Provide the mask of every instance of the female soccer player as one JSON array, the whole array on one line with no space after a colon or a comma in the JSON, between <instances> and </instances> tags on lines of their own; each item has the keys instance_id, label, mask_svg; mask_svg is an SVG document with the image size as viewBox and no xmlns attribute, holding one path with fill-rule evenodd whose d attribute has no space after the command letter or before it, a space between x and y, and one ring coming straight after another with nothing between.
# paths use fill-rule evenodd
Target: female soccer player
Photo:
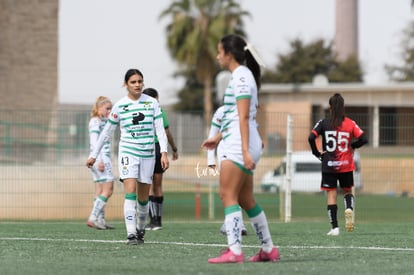
<instances>
[{"instance_id":1,"label":"female soccer player","mask_svg":"<svg viewBox=\"0 0 414 275\"><path fill-rule=\"evenodd\" d=\"M111 148L109 140L103 147L94 165L90 168L95 186L95 198L92 210L86 224L91 228L102 229L113 229L113 227L107 224L105 220L105 205L113 193L113 189L114 179L112 171L112 165L110 152ZM96 100L91 113L91 117L89 122L90 152L92 152L96 146L99 137L106 123L112 107L112 103L109 98L100 95Z\"/></svg>"},{"instance_id":2,"label":"female soccer player","mask_svg":"<svg viewBox=\"0 0 414 275\"><path fill-rule=\"evenodd\" d=\"M308 140L313 154L322 161L322 173L321 190L327 191L327 210L332 229L326 234L330 236L335 236L339 235L339 230L337 216L337 181L344 195L345 213L345 230L351 233L354 229L354 219L353 215L354 205L354 197L352 193L352 188L354 184L353 172L355 168L353 157L353 151L367 143L364 133L356 123L345 115L344 99L338 92L329 98L329 116L317 122L309 135ZM315 141L318 136L322 136L322 152L319 151Z\"/></svg>"},{"instance_id":3,"label":"female soccer player","mask_svg":"<svg viewBox=\"0 0 414 275\"><path fill-rule=\"evenodd\" d=\"M149 203L149 213L150 221L148 225L147 223L146 229L151 230L157 230L162 229L162 221L163 205L164 197L162 187L163 173L164 171L161 166L161 158L160 147L157 136L155 137L156 159L153 178L153 182L150 190ZM178 159L178 150L175 144L174 139L169 128L169 124L167 116L165 111L161 108L163 124L166 134L169 145L172 147L173 155L172 159L173 161ZM159 102L159 96L157 90L153 88L146 88L142 93L154 98Z\"/></svg>"},{"instance_id":4,"label":"female soccer player","mask_svg":"<svg viewBox=\"0 0 414 275\"><path fill-rule=\"evenodd\" d=\"M241 244L241 224L242 216L241 207L245 210L258 237L262 246L259 252L254 256L250 257L249 261L253 262L270 261L276 262L279 258L279 251L273 244L265 214L261 207L256 203L253 192L253 172L261 156L262 150L262 142L257 129L256 117L258 102L258 88L260 88L260 67L257 61L253 56L254 51L239 35L229 35L222 38L217 46L218 52L217 59L222 68L227 69L232 73L232 77L225 91L224 102L225 110L220 133L214 137L206 140L202 143L202 147L213 150L221 142L223 143L219 151L220 167L220 195L224 207L228 249L219 256L208 260L209 263L240 263L244 261Z\"/></svg>"},{"instance_id":5,"label":"female soccer player","mask_svg":"<svg viewBox=\"0 0 414 275\"><path fill-rule=\"evenodd\" d=\"M220 106L215 112L212 119L210 128L208 138L211 138L215 136L220 132L222 120L224 116L224 106ZM213 149L207 150L207 164L209 168L213 169L220 168L220 160L218 160L218 165L216 165L216 152L217 150L217 155L219 155L220 148L222 143L220 142L216 149ZM242 236L246 236L247 234L247 230L242 220L241 222L242 226ZM225 223L223 223L220 229L220 234L221 232L223 235L227 235L226 230Z\"/></svg>"},{"instance_id":6,"label":"female soccer player","mask_svg":"<svg viewBox=\"0 0 414 275\"><path fill-rule=\"evenodd\" d=\"M97 156L105 142L109 141L118 124L121 132L120 138L118 158L119 172L122 183L123 182L125 194L124 207L124 215L127 234L127 244L135 245L144 243L145 225L148 214L148 198L154 169L155 159L155 147L154 138L157 134L160 145L161 157L161 165L164 170L168 169L169 165L167 153L167 138L164 130L161 111L157 101L153 98L141 93L144 86L143 75L138 69L131 69L126 72L124 85L129 93L117 102L114 106L97 144L86 163L87 167L91 167L96 160ZM137 219L137 209L138 211L138 222Z\"/></svg>"}]
</instances>

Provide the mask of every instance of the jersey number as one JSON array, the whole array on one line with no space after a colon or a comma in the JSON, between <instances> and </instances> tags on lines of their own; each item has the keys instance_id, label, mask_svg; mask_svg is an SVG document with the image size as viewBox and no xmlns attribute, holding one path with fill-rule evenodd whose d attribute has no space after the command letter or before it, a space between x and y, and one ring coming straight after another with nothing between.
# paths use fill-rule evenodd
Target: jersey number
<instances>
[{"instance_id":1,"label":"jersey number","mask_svg":"<svg viewBox=\"0 0 414 275\"><path fill-rule=\"evenodd\" d=\"M127 157L122 157L121 162L122 165L127 166L129 165L129 158Z\"/></svg>"},{"instance_id":2,"label":"jersey number","mask_svg":"<svg viewBox=\"0 0 414 275\"><path fill-rule=\"evenodd\" d=\"M326 150L329 152L334 152L336 149L341 152L345 152L349 149L348 148L350 133L346 132L336 131L326 131L325 134L326 146Z\"/></svg>"}]
</instances>

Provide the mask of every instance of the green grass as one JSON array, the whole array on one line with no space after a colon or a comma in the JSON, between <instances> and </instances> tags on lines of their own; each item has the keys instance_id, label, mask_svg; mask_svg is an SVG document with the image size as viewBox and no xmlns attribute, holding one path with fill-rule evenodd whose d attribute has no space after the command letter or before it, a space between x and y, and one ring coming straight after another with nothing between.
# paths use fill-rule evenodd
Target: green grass
<instances>
[{"instance_id":1,"label":"green grass","mask_svg":"<svg viewBox=\"0 0 414 275\"><path fill-rule=\"evenodd\" d=\"M369 221L414 221L414 216L412 211L414 208L414 198L383 195L361 195L357 194L355 199L356 207L356 215L360 220ZM308 220L316 220L327 221L326 206L326 197L323 193L311 194L304 194L292 193L292 219L297 221ZM165 193L164 212L165 218L174 221L180 221L194 218L195 214L194 206L195 198L194 193ZM266 212L267 217L271 221L280 221L279 194L275 193L260 193L255 195L257 201ZM224 211L219 198L215 193L214 205L215 221L223 220L224 216ZM208 220L208 194L202 192L201 197L201 220ZM343 211L344 203L341 195L338 195L338 205L339 211Z\"/></svg>"},{"instance_id":2,"label":"green grass","mask_svg":"<svg viewBox=\"0 0 414 275\"><path fill-rule=\"evenodd\" d=\"M414 218L412 214L414 199L383 196L361 196L357 198L357 224L354 232L348 234L343 228L343 218L340 214L341 235L337 237L326 237L329 226L325 209L326 199L323 195L294 195L292 199L293 203L293 221L289 223L278 222L278 208L272 209L274 194L265 194L257 198L263 205L271 221L270 228L274 242L280 248L281 260L276 263L253 263L218 265L207 264L207 259L218 255L225 246L227 240L218 232L221 225L221 217L217 212L217 220L211 223L203 216L201 221L194 221L194 206L188 206L187 211L174 202L175 198L185 206L185 200L192 200L187 196L167 194L164 229L159 231L147 231L145 245L131 247L125 244L126 234L123 222L115 221L116 230L100 231L88 228L83 222L56 221L44 222L30 221L26 222L0 221L0 274L7 274L251 274L412 274L412 260L414 256ZM248 226L249 235L243 238L243 250L246 257L255 254L259 248L257 239ZM341 209L342 202L338 201L338 205ZM186 213L186 219L180 218ZM222 209L217 205L217 211Z\"/></svg>"},{"instance_id":3,"label":"green grass","mask_svg":"<svg viewBox=\"0 0 414 275\"><path fill-rule=\"evenodd\" d=\"M412 259L414 255L414 234L412 230L414 223L361 223L353 234L343 232L340 236L328 238L325 234L327 230L326 224L318 222L271 223L271 229L274 242L279 246L282 258L279 263L248 263L237 265L212 265L207 263L207 258L216 256L225 243L225 237L218 233L219 224L211 223L168 223L163 230L147 232L145 245L132 247L125 245L125 231L122 223L117 223L115 230L99 231L88 228L82 223L58 222L44 223L1 223L0 228L0 264L3 274L220 274L294 274L331 274L334 269L336 274L407 274L412 272ZM258 249L256 237L252 235L250 230L248 236L243 239L245 256L253 255Z\"/></svg>"}]
</instances>

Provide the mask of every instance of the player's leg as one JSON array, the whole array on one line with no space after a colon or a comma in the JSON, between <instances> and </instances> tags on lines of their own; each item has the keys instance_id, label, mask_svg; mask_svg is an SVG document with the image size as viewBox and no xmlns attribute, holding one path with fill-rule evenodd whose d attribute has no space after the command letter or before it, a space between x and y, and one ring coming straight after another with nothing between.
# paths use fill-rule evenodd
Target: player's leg
<instances>
[{"instance_id":1,"label":"player's leg","mask_svg":"<svg viewBox=\"0 0 414 275\"><path fill-rule=\"evenodd\" d=\"M321 190L326 191L327 201L327 212L329 221L331 225L331 230L326 234L329 236L335 236L339 235L339 229L337 215L338 210L337 203L337 175L334 173L322 173Z\"/></svg>"},{"instance_id":2,"label":"player's leg","mask_svg":"<svg viewBox=\"0 0 414 275\"><path fill-rule=\"evenodd\" d=\"M163 204L164 198L162 188L163 173L154 173L153 178L153 185L154 197L153 202L155 206L153 209L154 213L153 212L154 216L152 220L152 230L157 230L162 229L162 220Z\"/></svg>"},{"instance_id":3,"label":"player's leg","mask_svg":"<svg viewBox=\"0 0 414 275\"><path fill-rule=\"evenodd\" d=\"M100 195L102 192L102 187L101 182L100 182L103 177L103 173L101 172L95 166L91 168L91 171L93 175L94 181L94 185L95 193L93 205L90 214L86 223L88 227L99 229L106 229L105 227L100 225L98 222L98 217L104 207L106 203L105 199L100 197Z\"/></svg>"},{"instance_id":4,"label":"player's leg","mask_svg":"<svg viewBox=\"0 0 414 275\"><path fill-rule=\"evenodd\" d=\"M340 176L339 180L342 191L344 197L345 215L345 228L347 232L352 232L354 229L354 216L355 198L352 191L353 189L353 172L349 172L345 173L341 173Z\"/></svg>"},{"instance_id":5,"label":"player's leg","mask_svg":"<svg viewBox=\"0 0 414 275\"><path fill-rule=\"evenodd\" d=\"M140 164L138 182L137 194L138 204L137 203L138 209L138 214L137 216L138 220L136 226L137 237L139 243L144 243L144 237L145 233L146 221L148 217L149 211L149 195L152 183L152 180L155 162L155 158L149 159L144 159L140 158Z\"/></svg>"},{"instance_id":6,"label":"player's leg","mask_svg":"<svg viewBox=\"0 0 414 275\"><path fill-rule=\"evenodd\" d=\"M160 147L159 143L155 143L155 160L154 171L151 190L150 189L149 204L149 213L150 221L147 227L150 230L156 230L161 228L158 224L158 216L160 211L159 206L159 202L164 200L159 198L160 190L162 182L162 174L164 171L161 165L161 156ZM161 195L162 197L162 192Z\"/></svg>"},{"instance_id":7,"label":"player's leg","mask_svg":"<svg viewBox=\"0 0 414 275\"><path fill-rule=\"evenodd\" d=\"M326 234L330 236L335 236L339 235L339 229L337 215L338 209L336 201L337 196L337 192L336 188L334 189L327 190L327 208L328 216L331 226L331 230Z\"/></svg>"},{"instance_id":8,"label":"player's leg","mask_svg":"<svg viewBox=\"0 0 414 275\"><path fill-rule=\"evenodd\" d=\"M106 222L105 216L105 212L106 204L110 197L112 196L113 192L113 187L114 183L115 182L111 181L102 184L102 191L100 197L101 199L105 201L105 204L102 208L98 216L98 223L106 229L114 229L114 227L110 225Z\"/></svg>"},{"instance_id":9,"label":"player's leg","mask_svg":"<svg viewBox=\"0 0 414 275\"><path fill-rule=\"evenodd\" d=\"M209 259L208 263L233 263L244 262L244 256L241 247L241 228L242 212L238 202L238 194L239 194L241 185L244 179L244 174L236 164L229 160L224 160L221 162L220 181L220 195L224 208L226 233L227 239L228 249L218 257Z\"/></svg>"},{"instance_id":10,"label":"player's leg","mask_svg":"<svg viewBox=\"0 0 414 275\"><path fill-rule=\"evenodd\" d=\"M265 213L262 209L256 202L253 193L253 175L250 171L246 171L244 176L245 180L239 194L239 202L241 206L246 212L249 218L250 218L251 224L262 246L259 252L254 256L249 259L250 262L273 261L272 262L278 261L280 257L278 249L274 247L267 220Z\"/></svg>"}]
</instances>

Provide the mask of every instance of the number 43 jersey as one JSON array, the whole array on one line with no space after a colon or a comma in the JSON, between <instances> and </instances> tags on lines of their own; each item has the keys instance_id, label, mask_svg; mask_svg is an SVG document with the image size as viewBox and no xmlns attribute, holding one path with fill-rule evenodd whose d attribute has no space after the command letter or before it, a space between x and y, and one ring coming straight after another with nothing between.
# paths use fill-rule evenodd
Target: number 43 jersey
<instances>
[{"instance_id":1,"label":"number 43 jersey","mask_svg":"<svg viewBox=\"0 0 414 275\"><path fill-rule=\"evenodd\" d=\"M144 94L136 101L132 100L126 96L117 102L112 109L108 122L115 125L119 124L121 134L119 148L120 153L132 155L145 158L150 158L155 156L154 145L155 139L155 135L161 132L165 133L162 124L162 115L161 110L156 100ZM164 152L165 148L166 138L164 134L160 140L163 144Z\"/></svg>"},{"instance_id":2,"label":"number 43 jersey","mask_svg":"<svg viewBox=\"0 0 414 275\"><path fill-rule=\"evenodd\" d=\"M355 167L353 159L353 150L351 146L353 139L358 139L364 133L354 121L347 117L345 117L342 123L339 127L333 128L329 126L329 120L325 118L317 122L311 132L317 137L322 135L322 151L325 152L322 157L322 173L340 173L354 171Z\"/></svg>"}]
</instances>

